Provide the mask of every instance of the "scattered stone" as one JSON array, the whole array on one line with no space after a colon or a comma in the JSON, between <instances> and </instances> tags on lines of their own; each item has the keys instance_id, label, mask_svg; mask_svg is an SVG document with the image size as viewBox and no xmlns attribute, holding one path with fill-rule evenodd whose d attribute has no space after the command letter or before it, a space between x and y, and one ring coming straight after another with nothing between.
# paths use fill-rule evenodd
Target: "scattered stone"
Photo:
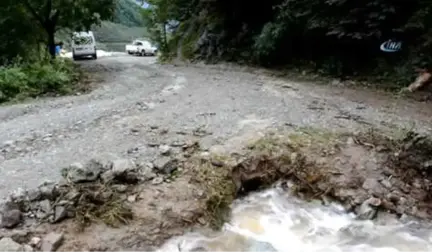
<instances>
[{"instance_id":1,"label":"scattered stone","mask_svg":"<svg viewBox=\"0 0 432 252\"><path fill-rule=\"evenodd\" d=\"M161 129L159 133L161 134L159 135L164 135L168 133L169 131L169 130L165 128L166 129Z\"/></svg>"},{"instance_id":2,"label":"scattered stone","mask_svg":"<svg viewBox=\"0 0 432 252\"><path fill-rule=\"evenodd\" d=\"M216 167L223 167L224 165L225 164L221 161L217 160L211 160L211 164Z\"/></svg>"},{"instance_id":3,"label":"scattered stone","mask_svg":"<svg viewBox=\"0 0 432 252\"><path fill-rule=\"evenodd\" d=\"M42 251L55 251L59 248L63 241L64 236L63 233L59 233L51 232L44 237L42 241L41 248Z\"/></svg>"},{"instance_id":4,"label":"scattered stone","mask_svg":"<svg viewBox=\"0 0 432 252\"><path fill-rule=\"evenodd\" d=\"M23 251L26 252L30 252L34 251L33 247L29 245L25 244L24 246L23 244Z\"/></svg>"},{"instance_id":5,"label":"scattered stone","mask_svg":"<svg viewBox=\"0 0 432 252\"><path fill-rule=\"evenodd\" d=\"M30 231L26 229L19 229L15 230L11 230L7 236L8 237L9 237L16 242L20 244L26 243L28 240L28 238Z\"/></svg>"},{"instance_id":6,"label":"scattered stone","mask_svg":"<svg viewBox=\"0 0 432 252\"><path fill-rule=\"evenodd\" d=\"M129 130L133 133L138 133L141 131L137 128L132 128Z\"/></svg>"},{"instance_id":7,"label":"scattered stone","mask_svg":"<svg viewBox=\"0 0 432 252\"><path fill-rule=\"evenodd\" d=\"M16 143L12 140L8 140L2 143L3 147L3 148L8 147L14 146L14 143Z\"/></svg>"},{"instance_id":8,"label":"scattered stone","mask_svg":"<svg viewBox=\"0 0 432 252\"><path fill-rule=\"evenodd\" d=\"M38 189L31 190L27 192L27 199L31 202L37 201L41 199L42 198L42 194L40 190L39 191L39 187Z\"/></svg>"},{"instance_id":9,"label":"scattered stone","mask_svg":"<svg viewBox=\"0 0 432 252\"><path fill-rule=\"evenodd\" d=\"M381 200L377 198L372 197L362 203L357 212L357 218L361 220L371 220L375 218L377 213L377 207L381 205Z\"/></svg>"},{"instance_id":10,"label":"scattered stone","mask_svg":"<svg viewBox=\"0 0 432 252\"><path fill-rule=\"evenodd\" d=\"M127 185L117 184L118 185L113 185L112 188L116 191L120 193L123 193L127 191L128 187Z\"/></svg>"},{"instance_id":11,"label":"scattered stone","mask_svg":"<svg viewBox=\"0 0 432 252\"><path fill-rule=\"evenodd\" d=\"M5 209L2 214L0 226L1 227L10 229L15 227L22 222L22 212L18 209Z\"/></svg>"},{"instance_id":12,"label":"scattered stone","mask_svg":"<svg viewBox=\"0 0 432 252\"><path fill-rule=\"evenodd\" d=\"M53 224L61 221L67 218L68 217L68 213L66 207L62 206L56 206L54 212Z\"/></svg>"},{"instance_id":13,"label":"scattered stone","mask_svg":"<svg viewBox=\"0 0 432 252\"><path fill-rule=\"evenodd\" d=\"M49 200L44 200L40 202L39 203L39 209L45 213L50 213L52 209L51 204Z\"/></svg>"},{"instance_id":14,"label":"scattered stone","mask_svg":"<svg viewBox=\"0 0 432 252\"><path fill-rule=\"evenodd\" d=\"M157 177L153 179L152 182L153 185L157 185L163 183L164 179L161 177Z\"/></svg>"},{"instance_id":15,"label":"scattered stone","mask_svg":"<svg viewBox=\"0 0 432 252\"><path fill-rule=\"evenodd\" d=\"M129 171L132 171L136 169L136 165L135 164L132 160L128 159L119 159L114 161L113 161L111 165L111 171L113 172L114 176L119 176L124 174Z\"/></svg>"},{"instance_id":16,"label":"scattered stone","mask_svg":"<svg viewBox=\"0 0 432 252\"><path fill-rule=\"evenodd\" d=\"M376 179L372 178L367 178L364 182L362 186L362 188L371 193L375 195L381 195L384 193L384 189L383 187Z\"/></svg>"},{"instance_id":17,"label":"scattered stone","mask_svg":"<svg viewBox=\"0 0 432 252\"><path fill-rule=\"evenodd\" d=\"M59 194L57 187L55 183L45 182L47 183L44 183L38 188L41 194L41 199L47 199L54 200Z\"/></svg>"},{"instance_id":18,"label":"scattered stone","mask_svg":"<svg viewBox=\"0 0 432 252\"><path fill-rule=\"evenodd\" d=\"M167 156L171 154L171 147L167 145L161 145L160 147L159 145L159 150L161 154Z\"/></svg>"},{"instance_id":19,"label":"scattered stone","mask_svg":"<svg viewBox=\"0 0 432 252\"><path fill-rule=\"evenodd\" d=\"M160 173L165 174L170 174L175 170L176 170L178 165L178 161L177 159L173 159L169 157L162 157L157 159L156 159L153 164L154 164L154 168Z\"/></svg>"},{"instance_id":20,"label":"scattered stone","mask_svg":"<svg viewBox=\"0 0 432 252\"><path fill-rule=\"evenodd\" d=\"M136 202L137 196L138 195L130 195L127 197L127 201L132 203L135 202Z\"/></svg>"},{"instance_id":21,"label":"scattered stone","mask_svg":"<svg viewBox=\"0 0 432 252\"><path fill-rule=\"evenodd\" d=\"M0 240L0 251L22 251L24 250L23 246L17 243L12 239L8 237L5 237Z\"/></svg>"},{"instance_id":22,"label":"scattered stone","mask_svg":"<svg viewBox=\"0 0 432 252\"><path fill-rule=\"evenodd\" d=\"M33 247L38 249L40 247L41 243L41 238L39 237L32 237L29 243L29 245Z\"/></svg>"},{"instance_id":23,"label":"scattered stone","mask_svg":"<svg viewBox=\"0 0 432 252\"><path fill-rule=\"evenodd\" d=\"M13 191L10 195L10 198L11 200L16 202L20 202L24 200L26 196L26 191L22 188L17 188L17 189Z\"/></svg>"},{"instance_id":24,"label":"scattered stone","mask_svg":"<svg viewBox=\"0 0 432 252\"><path fill-rule=\"evenodd\" d=\"M148 143L147 142L147 146L152 147L152 148L160 146L160 143L156 142L158 141L153 141Z\"/></svg>"},{"instance_id":25,"label":"scattered stone","mask_svg":"<svg viewBox=\"0 0 432 252\"><path fill-rule=\"evenodd\" d=\"M71 164L67 170L66 178L72 182L75 183L90 182L94 181L98 178L102 171L102 167L97 161L93 160L92 160L85 166L80 163L75 163Z\"/></svg>"},{"instance_id":26,"label":"scattered stone","mask_svg":"<svg viewBox=\"0 0 432 252\"><path fill-rule=\"evenodd\" d=\"M65 199L71 201L73 201L77 199L80 195L80 194L77 190L73 189L71 190L65 195Z\"/></svg>"},{"instance_id":27,"label":"scattered stone","mask_svg":"<svg viewBox=\"0 0 432 252\"><path fill-rule=\"evenodd\" d=\"M427 161L423 163L423 167L427 169L427 168L431 168L432 166L432 160L428 160L430 161Z\"/></svg>"},{"instance_id":28,"label":"scattered stone","mask_svg":"<svg viewBox=\"0 0 432 252\"><path fill-rule=\"evenodd\" d=\"M151 180L156 177L156 175L153 171L154 165L151 163L146 163L142 165L139 165L139 172L140 180L145 181L143 182Z\"/></svg>"}]
</instances>

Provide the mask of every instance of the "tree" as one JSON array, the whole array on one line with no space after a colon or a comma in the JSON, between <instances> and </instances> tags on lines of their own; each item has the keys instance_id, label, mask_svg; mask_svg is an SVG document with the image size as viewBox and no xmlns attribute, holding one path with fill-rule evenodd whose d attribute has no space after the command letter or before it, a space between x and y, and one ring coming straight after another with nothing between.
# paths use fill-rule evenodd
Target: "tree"
<instances>
[{"instance_id":1,"label":"tree","mask_svg":"<svg viewBox=\"0 0 432 252\"><path fill-rule=\"evenodd\" d=\"M101 20L110 19L114 13L116 0L2 0L2 4L0 4L0 8L5 4L10 6L12 5L21 10L25 11L27 13L26 17L33 21L45 32L46 40L49 48L49 52L52 57L55 57L55 33L61 29L84 30L89 30L92 24L99 24Z\"/></svg>"}]
</instances>

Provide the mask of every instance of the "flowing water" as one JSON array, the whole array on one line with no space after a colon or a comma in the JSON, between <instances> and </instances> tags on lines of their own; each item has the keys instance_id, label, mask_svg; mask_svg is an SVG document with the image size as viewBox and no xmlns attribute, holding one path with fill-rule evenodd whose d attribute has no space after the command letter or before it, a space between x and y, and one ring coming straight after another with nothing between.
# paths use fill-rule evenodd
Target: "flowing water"
<instances>
[{"instance_id":1,"label":"flowing water","mask_svg":"<svg viewBox=\"0 0 432 252\"><path fill-rule=\"evenodd\" d=\"M240 199L233 203L232 210L232 217L229 223L225 224L221 232L212 232L190 233L180 237L173 238L160 248L160 251L280 251L307 252L367 252L432 251L432 232L431 225L414 221L400 221L388 215L383 216L376 221L359 221L354 214L347 213L341 206L337 205L324 206L317 203L304 202L288 194L279 188L252 194L246 198Z\"/></svg>"}]
</instances>

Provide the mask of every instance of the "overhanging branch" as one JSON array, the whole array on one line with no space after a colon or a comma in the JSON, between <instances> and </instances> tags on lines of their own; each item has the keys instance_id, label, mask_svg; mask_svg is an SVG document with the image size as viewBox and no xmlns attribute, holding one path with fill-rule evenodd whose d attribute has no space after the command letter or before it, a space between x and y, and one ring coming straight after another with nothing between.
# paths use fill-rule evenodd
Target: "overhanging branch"
<instances>
[{"instance_id":1,"label":"overhanging branch","mask_svg":"<svg viewBox=\"0 0 432 252\"><path fill-rule=\"evenodd\" d=\"M23 1L25 6L30 12L33 16L41 25L41 26L45 28L46 22L45 24L45 20L41 18L41 17L31 5L29 1L28 0L24 0L26 1Z\"/></svg>"}]
</instances>

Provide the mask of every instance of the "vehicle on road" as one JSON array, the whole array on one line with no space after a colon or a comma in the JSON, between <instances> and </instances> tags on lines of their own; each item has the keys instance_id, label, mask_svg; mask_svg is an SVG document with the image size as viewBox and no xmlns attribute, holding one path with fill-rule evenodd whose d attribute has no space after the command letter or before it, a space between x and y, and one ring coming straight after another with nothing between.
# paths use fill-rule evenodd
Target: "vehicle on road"
<instances>
[{"instance_id":1,"label":"vehicle on road","mask_svg":"<svg viewBox=\"0 0 432 252\"><path fill-rule=\"evenodd\" d=\"M94 33L90 31L88 32L74 32L72 38L72 56L74 60L76 60L80 58L89 57L93 59L97 59L97 51L95 38L93 34Z\"/></svg>"},{"instance_id":2,"label":"vehicle on road","mask_svg":"<svg viewBox=\"0 0 432 252\"><path fill-rule=\"evenodd\" d=\"M130 44L126 45L125 48L126 52L131 55L139 55L143 56L150 55L155 56L157 53L157 48L153 46L152 46L150 42L145 40L135 40Z\"/></svg>"}]
</instances>

